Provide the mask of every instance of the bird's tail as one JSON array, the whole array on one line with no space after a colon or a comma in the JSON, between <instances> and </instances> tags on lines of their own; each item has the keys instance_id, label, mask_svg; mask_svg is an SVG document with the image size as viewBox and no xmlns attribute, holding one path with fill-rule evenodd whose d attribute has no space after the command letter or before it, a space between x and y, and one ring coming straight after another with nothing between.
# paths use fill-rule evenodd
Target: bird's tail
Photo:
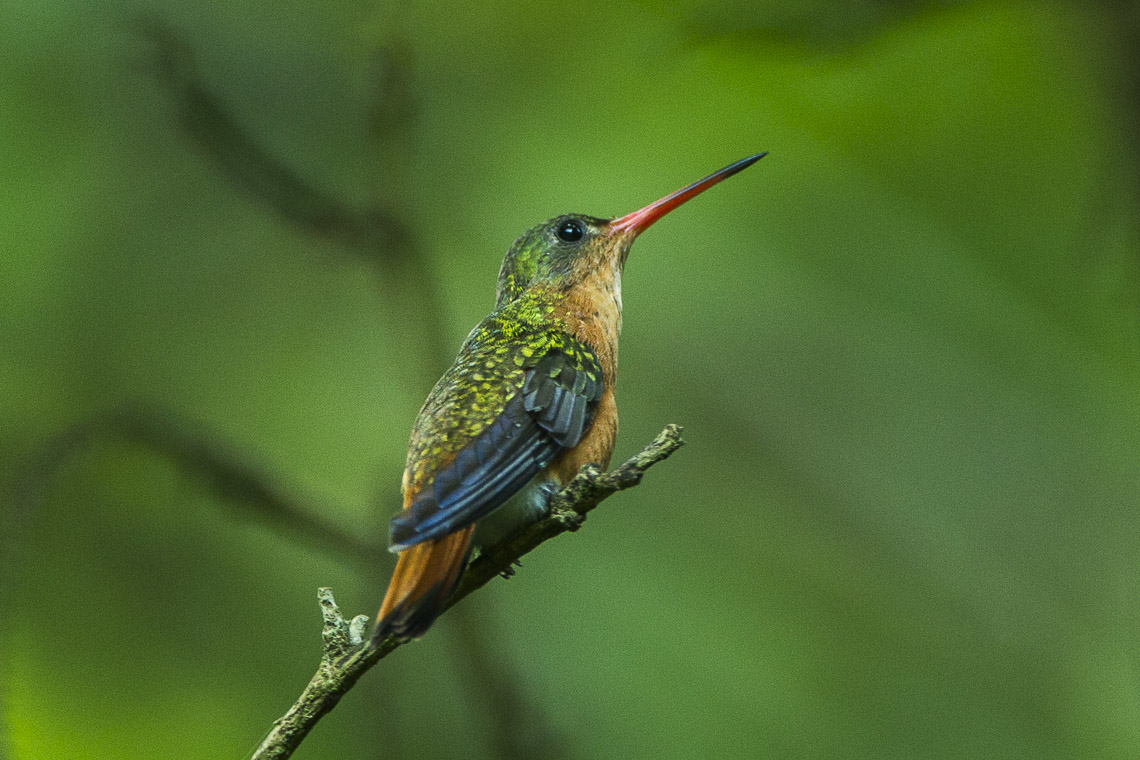
<instances>
[{"instance_id":1,"label":"bird's tail","mask_svg":"<svg viewBox=\"0 0 1140 760\"><path fill-rule=\"evenodd\" d=\"M386 594L377 617L373 640L377 642L391 634L401 642L422 636L443 610L444 605L461 578L468 559L471 539L475 524L440 539L416 544L401 552Z\"/></svg>"}]
</instances>

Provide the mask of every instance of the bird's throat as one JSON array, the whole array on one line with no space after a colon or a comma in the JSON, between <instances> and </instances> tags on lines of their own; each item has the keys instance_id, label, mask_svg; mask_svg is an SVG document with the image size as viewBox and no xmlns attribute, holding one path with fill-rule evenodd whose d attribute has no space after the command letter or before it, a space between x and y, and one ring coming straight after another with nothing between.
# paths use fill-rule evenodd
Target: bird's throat
<instances>
[{"instance_id":1,"label":"bird's throat","mask_svg":"<svg viewBox=\"0 0 1140 760\"><path fill-rule=\"evenodd\" d=\"M603 371L607 386L612 388L616 380L618 341L622 324L621 276L620 266L604 266L588 274L562 297L555 307L555 316L565 324L567 332L590 347L596 354Z\"/></svg>"}]
</instances>

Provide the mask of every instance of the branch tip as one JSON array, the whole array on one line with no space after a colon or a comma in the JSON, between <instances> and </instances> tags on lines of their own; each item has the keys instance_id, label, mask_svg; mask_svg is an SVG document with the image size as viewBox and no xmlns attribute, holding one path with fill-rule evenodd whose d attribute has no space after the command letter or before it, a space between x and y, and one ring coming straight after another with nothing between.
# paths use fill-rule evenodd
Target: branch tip
<instances>
[{"instance_id":1,"label":"branch tip","mask_svg":"<svg viewBox=\"0 0 1140 760\"><path fill-rule=\"evenodd\" d=\"M335 628L343 625L343 617L335 600L332 589L327 587L321 587L318 591L318 602L320 606L325 628Z\"/></svg>"}]
</instances>

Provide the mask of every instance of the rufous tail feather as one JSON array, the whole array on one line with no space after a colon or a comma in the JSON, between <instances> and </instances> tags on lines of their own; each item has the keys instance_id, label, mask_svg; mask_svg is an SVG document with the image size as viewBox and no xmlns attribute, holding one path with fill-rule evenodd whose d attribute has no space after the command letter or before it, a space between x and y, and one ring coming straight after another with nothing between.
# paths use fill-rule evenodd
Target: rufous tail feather
<instances>
[{"instance_id":1,"label":"rufous tail feather","mask_svg":"<svg viewBox=\"0 0 1140 760\"><path fill-rule=\"evenodd\" d=\"M415 545L401 552L378 616L373 638L377 642L391 634L401 642L422 636L443 610L444 605L458 583L467 563L471 537L476 525L472 525L443 538Z\"/></svg>"}]
</instances>

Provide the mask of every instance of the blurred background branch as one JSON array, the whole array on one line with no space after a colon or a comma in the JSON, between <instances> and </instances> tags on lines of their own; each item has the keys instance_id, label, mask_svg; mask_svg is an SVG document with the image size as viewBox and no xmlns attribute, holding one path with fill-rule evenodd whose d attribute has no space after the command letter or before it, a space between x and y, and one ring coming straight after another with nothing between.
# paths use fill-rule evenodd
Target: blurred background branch
<instances>
[{"instance_id":1,"label":"blurred background branch","mask_svg":"<svg viewBox=\"0 0 1140 760\"><path fill-rule=\"evenodd\" d=\"M410 60L397 43L375 50L370 66L372 82L366 129L375 150L371 160L378 165L374 200L368 204L356 205L322 190L273 155L240 124L200 77L192 48L170 27L155 17L141 17L135 27L154 47L156 73L170 96L178 122L188 139L209 157L222 176L271 209L282 220L310 234L330 238L374 266L393 325L411 333L423 348L409 355L422 377L435 381L449 352L442 320L446 309L438 290L434 264L423 252L400 212L408 206L409 184L404 176L408 168L392 157L408 153L416 113L410 87Z\"/></svg>"},{"instance_id":2,"label":"blurred background branch","mask_svg":"<svg viewBox=\"0 0 1140 760\"><path fill-rule=\"evenodd\" d=\"M214 491L223 504L233 509L235 513L282 531L292 538L308 542L334 557L365 565L373 563L386 554L386 545L378 541L368 541L318 516L329 510L318 509L316 499L298 497L295 487L283 487L274 483L268 469L245 461L246 456L227 446L200 425L167 411L130 405L73 426L50 438L31 453L14 482L10 499L18 516L5 536L21 536L42 505L48 487L66 461L98 442L125 441L140 445L170 460L181 472ZM18 553L18 538L4 555L10 560Z\"/></svg>"},{"instance_id":3,"label":"blurred background branch","mask_svg":"<svg viewBox=\"0 0 1140 760\"><path fill-rule=\"evenodd\" d=\"M382 281L397 278L401 269L411 264L411 233L400 217L379 202L357 208L321 190L269 153L236 119L201 79L191 47L174 30L155 17L141 17L135 27L154 47L156 74L167 89L179 123L188 138L210 158L223 177L229 179L250 196L265 203L281 219L310 234L332 238L375 265ZM390 98L398 101L404 82L392 56L382 55L379 66L388 74L381 79L385 86L377 92L377 101ZM391 131L409 128L399 120L411 115L401 108L393 113L384 107L378 111L373 128L381 140ZM380 193L391 189L380 187Z\"/></svg>"}]
</instances>

